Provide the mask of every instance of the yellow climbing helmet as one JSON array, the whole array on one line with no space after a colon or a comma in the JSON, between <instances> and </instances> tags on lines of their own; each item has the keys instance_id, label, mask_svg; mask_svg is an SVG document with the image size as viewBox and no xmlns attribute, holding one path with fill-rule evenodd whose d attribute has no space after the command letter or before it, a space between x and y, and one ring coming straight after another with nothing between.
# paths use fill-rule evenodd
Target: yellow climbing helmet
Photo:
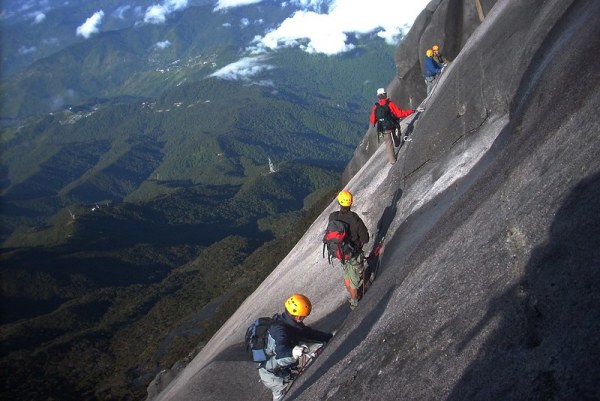
<instances>
[{"instance_id":1,"label":"yellow climbing helmet","mask_svg":"<svg viewBox=\"0 0 600 401\"><path fill-rule=\"evenodd\" d=\"M352 194L348 191L343 190L339 193L337 197L338 203L342 206L351 206L353 201L353 199Z\"/></svg>"},{"instance_id":2,"label":"yellow climbing helmet","mask_svg":"<svg viewBox=\"0 0 600 401\"><path fill-rule=\"evenodd\" d=\"M308 316L311 312L312 306L310 300L305 296L301 294L295 293L289 297L285 303L285 307L287 311L290 315L300 317L304 317Z\"/></svg>"},{"instance_id":3,"label":"yellow climbing helmet","mask_svg":"<svg viewBox=\"0 0 600 401\"><path fill-rule=\"evenodd\" d=\"M437 45L433 45L432 48L433 51L439 51L439 46Z\"/></svg>"},{"instance_id":4,"label":"yellow climbing helmet","mask_svg":"<svg viewBox=\"0 0 600 401\"><path fill-rule=\"evenodd\" d=\"M430 49L429 48L426 52L426 56L428 57L432 57L433 53L434 52Z\"/></svg>"}]
</instances>

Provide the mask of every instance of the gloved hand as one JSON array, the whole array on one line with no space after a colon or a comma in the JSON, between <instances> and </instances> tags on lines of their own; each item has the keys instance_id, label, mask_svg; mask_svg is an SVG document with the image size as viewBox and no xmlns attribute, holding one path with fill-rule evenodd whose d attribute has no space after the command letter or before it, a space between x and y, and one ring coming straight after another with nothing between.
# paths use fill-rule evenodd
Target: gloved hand
<instances>
[{"instance_id":1,"label":"gloved hand","mask_svg":"<svg viewBox=\"0 0 600 401\"><path fill-rule=\"evenodd\" d=\"M286 378L289 380L293 380L299 375L299 371L298 368L291 368L290 371L289 376Z\"/></svg>"},{"instance_id":2,"label":"gloved hand","mask_svg":"<svg viewBox=\"0 0 600 401\"><path fill-rule=\"evenodd\" d=\"M308 347L304 345L305 346L295 346L292 351L292 355L295 359L299 359L306 351L308 348Z\"/></svg>"},{"instance_id":3,"label":"gloved hand","mask_svg":"<svg viewBox=\"0 0 600 401\"><path fill-rule=\"evenodd\" d=\"M290 368L282 368L276 375L277 377L281 377L284 381L284 382L288 382L294 380L297 375L297 372Z\"/></svg>"},{"instance_id":4,"label":"gloved hand","mask_svg":"<svg viewBox=\"0 0 600 401\"><path fill-rule=\"evenodd\" d=\"M423 112L425 110L424 107L419 107L415 109L417 113L418 112Z\"/></svg>"}]
</instances>

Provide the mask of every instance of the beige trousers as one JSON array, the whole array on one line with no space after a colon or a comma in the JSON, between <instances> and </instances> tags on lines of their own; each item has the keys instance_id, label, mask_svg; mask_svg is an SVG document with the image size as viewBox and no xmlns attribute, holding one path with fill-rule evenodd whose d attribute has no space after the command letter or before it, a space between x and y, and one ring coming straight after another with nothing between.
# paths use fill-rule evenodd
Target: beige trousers
<instances>
[{"instance_id":1,"label":"beige trousers","mask_svg":"<svg viewBox=\"0 0 600 401\"><path fill-rule=\"evenodd\" d=\"M383 131L382 135L385 143L386 149L386 153L388 160L390 164L394 164L396 161L396 156L395 156L393 140L391 135L393 131Z\"/></svg>"}]
</instances>

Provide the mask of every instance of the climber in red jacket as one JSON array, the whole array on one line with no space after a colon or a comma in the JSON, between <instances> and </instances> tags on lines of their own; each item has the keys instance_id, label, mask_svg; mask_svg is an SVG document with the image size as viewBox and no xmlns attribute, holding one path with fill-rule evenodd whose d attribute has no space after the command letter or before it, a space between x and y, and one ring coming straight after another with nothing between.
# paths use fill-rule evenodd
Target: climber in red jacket
<instances>
[{"instance_id":1,"label":"climber in red jacket","mask_svg":"<svg viewBox=\"0 0 600 401\"><path fill-rule=\"evenodd\" d=\"M418 110L412 109L408 109L404 110L399 108L395 103L388 98L384 88L377 89L377 96L378 100L373 107L370 116L370 123L377 128L379 138L383 137L384 141L386 145L387 157L389 161L392 165L396 162L396 158L394 150L394 143L392 135L397 128L399 133L399 120L412 114Z\"/></svg>"}]
</instances>

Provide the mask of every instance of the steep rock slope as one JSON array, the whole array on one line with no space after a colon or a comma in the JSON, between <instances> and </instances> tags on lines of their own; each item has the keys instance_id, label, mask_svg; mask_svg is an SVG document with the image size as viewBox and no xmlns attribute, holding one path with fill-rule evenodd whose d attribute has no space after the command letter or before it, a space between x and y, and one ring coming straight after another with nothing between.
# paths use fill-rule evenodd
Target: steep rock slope
<instances>
[{"instance_id":1,"label":"steep rock slope","mask_svg":"<svg viewBox=\"0 0 600 401\"><path fill-rule=\"evenodd\" d=\"M246 361L242 348L244 330L253 318L282 310L282 303L291 292L303 292L313 300L315 310L306 323L325 330L339 330L328 348L292 389L287 400L379 400L598 399L600 395L600 348L596 335L600 328L600 151L598 110L600 106L599 75L588 55L600 52L600 3L592 0L498 1L443 75L434 93L426 100L427 110L415 121L411 140L399 151L399 162L390 168L381 145L345 186L355 194L355 210L362 216L375 239L387 236L378 278L355 311L349 313L339 267L331 269L321 257L320 239L328 214L336 208L333 201L284 260L184 370L155 398L162 400L268 400L271 394L260 384L253 364Z\"/></svg>"}]
</instances>

